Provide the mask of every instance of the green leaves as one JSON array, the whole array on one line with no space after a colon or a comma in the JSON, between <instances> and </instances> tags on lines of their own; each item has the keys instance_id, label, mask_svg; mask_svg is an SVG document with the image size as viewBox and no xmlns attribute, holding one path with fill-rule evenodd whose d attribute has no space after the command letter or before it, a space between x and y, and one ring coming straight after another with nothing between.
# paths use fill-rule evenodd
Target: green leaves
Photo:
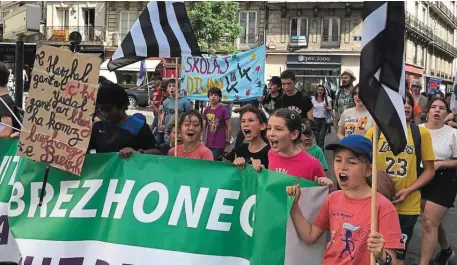
<instances>
[{"instance_id":1,"label":"green leaves","mask_svg":"<svg viewBox=\"0 0 457 265\"><path fill-rule=\"evenodd\" d=\"M209 2L199 2L195 3L188 13L192 26L202 52L212 55L219 53L229 54L238 52L235 42L242 32L242 28L238 22L239 3L230 1Z\"/></svg>"}]
</instances>

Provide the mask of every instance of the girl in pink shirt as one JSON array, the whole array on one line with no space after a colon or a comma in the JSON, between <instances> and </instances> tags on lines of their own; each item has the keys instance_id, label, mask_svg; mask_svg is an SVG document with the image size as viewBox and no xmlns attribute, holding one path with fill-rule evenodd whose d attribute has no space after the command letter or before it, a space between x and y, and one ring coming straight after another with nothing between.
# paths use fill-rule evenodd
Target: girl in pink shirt
<instances>
[{"instance_id":1,"label":"girl in pink shirt","mask_svg":"<svg viewBox=\"0 0 457 265\"><path fill-rule=\"evenodd\" d=\"M325 177L325 173L321 164L318 160L310 155L300 147L300 143L302 128L302 122L299 114L294 111L286 109L279 109L268 119L267 135L271 148L268 154L268 169L301 178L313 181L319 178Z\"/></svg>"},{"instance_id":2,"label":"girl in pink shirt","mask_svg":"<svg viewBox=\"0 0 457 265\"><path fill-rule=\"evenodd\" d=\"M177 151L177 156L179 157L196 159L205 160L214 160L211 150L206 147L201 143L200 139L203 129L203 123L202 118L198 112L194 110L189 110L180 117L179 126L182 140L182 144L175 147L169 150L168 155L173 157L175 154L175 148Z\"/></svg>"},{"instance_id":3,"label":"girl in pink shirt","mask_svg":"<svg viewBox=\"0 0 457 265\"><path fill-rule=\"evenodd\" d=\"M296 196L291 211L291 216L296 229L303 241L307 244L312 244L318 240L325 231L330 231L331 238L326 248L322 265L361 265L370 264L370 256L373 252L378 264L387 265L400 264L396 257L396 250L404 250L404 244L400 242L402 238L397 211L390 201L378 193L376 200L376 212L377 222L376 233L371 233L371 218L370 214L371 204L371 189L366 179L371 176L372 171L371 166L372 142L363 136L359 135L349 135L336 144L327 145L326 150L334 150L334 172L342 190L331 193L324 201L313 223L305 219L298 204L301 191L299 185L287 188L287 193L292 196Z\"/></svg>"}]
</instances>

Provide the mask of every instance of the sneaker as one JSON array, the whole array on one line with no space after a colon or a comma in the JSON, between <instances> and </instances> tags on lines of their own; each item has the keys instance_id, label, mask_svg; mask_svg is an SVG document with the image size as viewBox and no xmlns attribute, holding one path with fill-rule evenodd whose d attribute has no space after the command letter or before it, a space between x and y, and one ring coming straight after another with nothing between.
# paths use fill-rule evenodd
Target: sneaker
<instances>
[{"instance_id":1,"label":"sneaker","mask_svg":"<svg viewBox=\"0 0 457 265\"><path fill-rule=\"evenodd\" d=\"M455 256L455 252L453 251L451 247L449 247L449 249L440 251L435 258L434 263L431 264L442 265L448 265L449 261Z\"/></svg>"}]
</instances>

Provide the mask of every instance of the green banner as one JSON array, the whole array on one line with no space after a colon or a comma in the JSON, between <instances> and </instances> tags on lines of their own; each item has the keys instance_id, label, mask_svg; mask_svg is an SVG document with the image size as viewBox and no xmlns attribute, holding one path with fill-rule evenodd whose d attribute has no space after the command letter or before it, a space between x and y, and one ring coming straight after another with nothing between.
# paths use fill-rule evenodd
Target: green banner
<instances>
[{"instance_id":1,"label":"green banner","mask_svg":"<svg viewBox=\"0 0 457 265\"><path fill-rule=\"evenodd\" d=\"M151 155L134 155L128 160L121 159L118 154L103 154L87 155L81 176L76 176L55 168L50 169L42 206L38 206L45 170L44 164L16 156L17 141L3 140L0 144L0 215L8 214L9 227L14 238L10 236L7 244L3 243L3 249L16 247L15 240L25 264L38 264L47 258L60 261L52 264L189 264L284 264L286 249L286 230L292 198L287 197L284 187L294 184L294 178L275 172L264 170L259 174L249 167L242 171L231 164ZM301 181L302 187L316 187L313 182ZM0 229L0 242L6 233Z\"/></svg>"}]
</instances>

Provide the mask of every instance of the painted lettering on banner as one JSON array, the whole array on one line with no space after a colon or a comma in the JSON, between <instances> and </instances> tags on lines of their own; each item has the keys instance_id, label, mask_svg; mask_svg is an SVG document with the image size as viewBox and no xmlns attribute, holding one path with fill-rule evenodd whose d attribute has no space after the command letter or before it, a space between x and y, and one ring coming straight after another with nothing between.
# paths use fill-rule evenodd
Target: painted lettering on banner
<instances>
[{"instance_id":1,"label":"painted lettering on banner","mask_svg":"<svg viewBox=\"0 0 457 265\"><path fill-rule=\"evenodd\" d=\"M95 111L95 103L98 86L98 78L100 66L100 59L94 56L73 53L57 48L44 45L37 49L34 67L31 79L31 88L26 101L24 127L20 137L18 153L23 156L75 174L80 175L90 138L92 125L92 116Z\"/></svg>"},{"instance_id":2,"label":"painted lettering on banner","mask_svg":"<svg viewBox=\"0 0 457 265\"><path fill-rule=\"evenodd\" d=\"M195 100L208 101L207 93L210 88L215 87L221 89L223 97L222 100L227 102L236 101L245 101L257 98L263 94L265 79L264 75L265 67L265 46L261 46L252 50L228 56L184 57L182 62L181 93L190 99Z\"/></svg>"}]
</instances>

